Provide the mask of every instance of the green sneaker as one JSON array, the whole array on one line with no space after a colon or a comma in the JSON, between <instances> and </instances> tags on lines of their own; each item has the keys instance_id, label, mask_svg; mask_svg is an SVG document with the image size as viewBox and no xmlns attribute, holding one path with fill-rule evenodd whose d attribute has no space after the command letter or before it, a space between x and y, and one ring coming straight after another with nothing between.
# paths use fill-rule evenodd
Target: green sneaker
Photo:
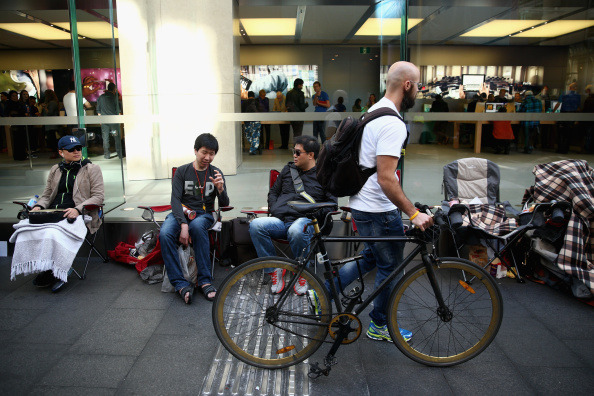
<instances>
[{"instance_id":1,"label":"green sneaker","mask_svg":"<svg viewBox=\"0 0 594 396\"><path fill-rule=\"evenodd\" d=\"M366 334L368 338L373 340L393 342L391 338L388 330L386 325L379 327L371 319L370 325Z\"/></svg>"},{"instance_id":2,"label":"green sneaker","mask_svg":"<svg viewBox=\"0 0 594 396\"><path fill-rule=\"evenodd\" d=\"M318 320L320 319L321 311L319 299L317 294L315 290L313 289L309 289L306 293L308 302L309 304L310 313L316 316Z\"/></svg>"},{"instance_id":3,"label":"green sneaker","mask_svg":"<svg viewBox=\"0 0 594 396\"><path fill-rule=\"evenodd\" d=\"M377 326L372 319L370 325L366 334L371 339L380 341L384 340L389 342L393 342L390 335L388 330L387 325L381 327ZM406 342L408 342L411 340L413 333L405 329L399 328L400 333Z\"/></svg>"}]
</instances>

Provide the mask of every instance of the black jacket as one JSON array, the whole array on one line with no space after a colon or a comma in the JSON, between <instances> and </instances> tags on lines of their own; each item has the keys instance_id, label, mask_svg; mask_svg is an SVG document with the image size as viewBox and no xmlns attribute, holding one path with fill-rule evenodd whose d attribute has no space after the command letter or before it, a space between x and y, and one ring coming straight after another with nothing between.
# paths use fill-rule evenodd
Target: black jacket
<instances>
[{"instance_id":1,"label":"black jacket","mask_svg":"<svg viewBox=\"0 0 594 396\"><path fill-rule=\"evenodd\" d=\"M286 202L293 201L299 201L306 202L308 201L296 192L291 173L290 168L297 169L302 180L306 192L317 202L332 202L337 203L337 198L323 190L316 177L316 168L315 166L309 170L304 172L298 169L293 162L289 162L281 171L276 181L270 190L268 196L268 204L271 215L280 219L286 222L291 222L303 216L289 207ZM323 222L326 214L333 209L326 209L321 211L317 215L318 221Z\"/></svg>"},{"instance_id":2,"label":"black jacket","mask_svg":"<svg viewBox=\"0 0 594 396\"><path fill-rule=\"evenodd\" d=\"M286 96L286 107L289 112L304 112L309 105L305 100L304 94L299 88L294 88L288 92Z\"/></svg>"}]
</instances>

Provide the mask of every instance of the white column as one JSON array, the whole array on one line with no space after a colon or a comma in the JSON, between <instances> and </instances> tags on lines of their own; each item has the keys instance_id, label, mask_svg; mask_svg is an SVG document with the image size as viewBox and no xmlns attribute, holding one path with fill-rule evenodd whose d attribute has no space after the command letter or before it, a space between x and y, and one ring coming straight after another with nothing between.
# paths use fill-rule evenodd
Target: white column
<instances>
[{"instance_id":1,"label":"white column","mask_svg":"<svg viewBox=\"0 0 594 396\"><path fill-rule=\"evenodd\" d=\"M171 168L194 160L193 146L195 138L201 133L210 132L218 138L220 148L214 162L226 175L235 174L241 160L240 129L236 123L216 121L216 114L239 112L239 41L237 13L237 3L233 1L185 0L119 0L117 6L119 38L119 54L122 80L123 112L134 119L125 123L128 180L143 180L171 177ZM159 115L162 121L154 124L149 118L153 115Z\"/></svg>"}]
</instances>

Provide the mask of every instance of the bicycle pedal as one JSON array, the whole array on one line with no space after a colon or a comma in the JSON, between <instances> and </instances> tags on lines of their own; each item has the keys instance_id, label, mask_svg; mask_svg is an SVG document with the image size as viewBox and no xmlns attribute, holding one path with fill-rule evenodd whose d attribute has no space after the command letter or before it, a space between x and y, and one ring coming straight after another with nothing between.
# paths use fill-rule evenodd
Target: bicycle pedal
<instances>
[{"instance_id":1,"label":"bicycle pedal","mask_svg":"<svg viewBox=\"0 0 594 396\"><path fill-rule=\"evenodd\" d=\"M318 363L311 363L310 365L310 369L308 375L309 379L315 379L320 377L321 375L328 376L329 374L330 369L329 368L323 369L320 368Z\"/></svg>"},{"instance_id":2,"label":"bicycle pedal","mask_svg":"<svg viewBox=\"0 0 594 396\"><path fill-rule=\"evenodd\" d=\"M361 290L359 286L355 286L347 295L347 297L352 298L350 299L357 297L360 293Z\"/></svg>"}]
</instances>

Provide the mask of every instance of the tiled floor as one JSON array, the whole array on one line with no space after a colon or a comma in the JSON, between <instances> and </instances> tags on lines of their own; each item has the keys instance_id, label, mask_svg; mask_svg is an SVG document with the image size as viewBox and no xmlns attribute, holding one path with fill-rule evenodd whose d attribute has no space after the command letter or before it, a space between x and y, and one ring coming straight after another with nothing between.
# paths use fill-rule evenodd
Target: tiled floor
<instances>
[{"instance_id":1,"label":"tiled floor","mask_svg":"<svg viewBox=\"0 0 594 396\"><path fill-rule=\"evenodd\" d=\"M37 289L31 283L31 276L9 281L10 260L0 258L0 394L106 394L200 394L219 347L211 322L211 304L195 293L193 305L187 306L174 295L160 292L160 284L148 285L141 280L133 267L115 263L91 262L87 280L72 279L63 291L54 295L46 289ZM406 358L392 344L370 340L363 336L353 344L342 346L337 355L338 362L329 376L309 381L309 395L444 394L512 394L516 395L549 394L590 395L594 386L594 360L592 350L594 342L594 321L593 308L548 287L529 282L524 285L507 278L498 280L504 299L504 319L498 335L493 344L477 358L455 367L433 368L418 364ZM212 388L227 395L237 379L232 377L227 382ZM330 345L323 345L309 360L321 362ZM216 283L220 282L230 269L218 267ZM365 327L369 323L367 313L360 316ZM282 387L280 394L287 395L289 389Z\"/></svg>"}]
</instances>

